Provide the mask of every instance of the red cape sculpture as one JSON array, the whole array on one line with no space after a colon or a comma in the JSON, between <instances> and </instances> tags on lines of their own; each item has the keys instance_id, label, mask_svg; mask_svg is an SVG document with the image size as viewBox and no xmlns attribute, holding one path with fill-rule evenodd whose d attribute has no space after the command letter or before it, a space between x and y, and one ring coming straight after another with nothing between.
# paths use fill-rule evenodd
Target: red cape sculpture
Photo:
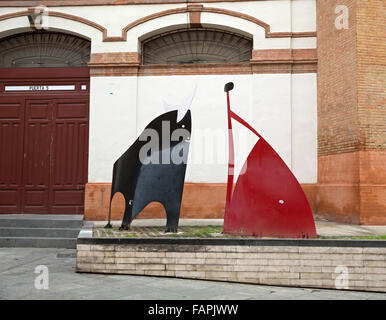
<instances>
[{"instance_id":1,"label":"red cape sculpture","mask_svg":"<svg viewBox=\"0 0 386 320\"><path fill-rule=\"evenodd\" d=\"M226 83L224 90L227 95L229 152L228 179L223 233L228 234L261 237L306 238L313 238L317 237L313 216L307 199L298 181L284 162L271 146L264 140L262 136L247 123L230 109L229 91L233 89L233 83ZM257 135L259 139L250 153L238 178L232 195L234 176L234 149L231 119L236 120Z\"/></svg>"}]
</instances>

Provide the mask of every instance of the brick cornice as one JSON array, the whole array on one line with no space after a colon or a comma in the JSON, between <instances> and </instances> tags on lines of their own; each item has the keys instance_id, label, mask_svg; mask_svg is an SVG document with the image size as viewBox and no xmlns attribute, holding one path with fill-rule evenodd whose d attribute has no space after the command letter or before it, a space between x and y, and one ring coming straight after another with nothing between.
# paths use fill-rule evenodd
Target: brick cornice
<instances>
[{"instance_id":1,"label":"brick cornice","mask_svg":"<svg viewBox=\"0 0 386 320\"><path fill-rule=\"evenodd\" d=\"M140 64L140 55L136 52L114 52L110 53L95 53L91 54L90 58L90 62L88 64L90 68L90 76L134 76L138 75L138 71Z\"/></svg>"},{"instance_id":2,"label":"brick cornice","mask_svg":"<svg viewBox=\"0 0 386 320\"><path fill-rule=\"evenodd\" d=\"M144 65L140 67L138 75L141 76L148 76L171 75L202 75L225 74L251 74L252 72L250 63L246 62L247 63L215 63L193 64L180 65L180 64L149 65Z\"/></svg>"},{"instance_id":3,"label":"brick cornice","mask_svg":"<svg viewBox=\"0 0 386 320\"><path fill-rule=\"evenodd\" d=\"M93 77L118 76L137 76L138 74L139 66L129 66L111 65L107 65L105 66L94 66L90 67L90 76Z\"/></svg>"},{"instance_id":4,"label":"brick cornice","mask_svg":"<svg viewBox=\"0 0 386 320\"><path fill-rule=\"evenodd\" d=\"M282 62L287 63L300 63L298 62L307 63L317 63L317 49L264 49L260 50L253 50L252 55L251 64L272 63L278 63Z\"/></svg>"},{"instance_id":5,"label":"brick cornice","mask_svg":"<svg viewBox=\"0 0 386 320\"><path fill-rule=\"evenodd\" d=\"M90 76L96 77L97 76L161 76L184 75L227 75L258 74L284 74L317 73L317 63L301 63L269 63L259 64L245 63L241 65L213 64L212 65L192 66L187 67L182 65L159 65L137 66L121 66L117 65L113 66L109 65L106 66L90 67Z\"/></svg>"},{"instance_id":6,"label":"brick cornice","mask_svg":"<svg viewBox=\"0 0 386 320\"><path fill-rule=\"evenodd\" d=\"M95 53L91 54L90 58L90 62L87 64L91 67L106 66L139 66L140 62L140 55L136 52L113 52L109 53Z\"/></svg>"},{"instance_id":7,"label":"brick cornice","mask_svg":"<svg viewBox=\"0 0 386 320\"><path fill-rule=\"evenodd\" d=\"M282 49L280 50L254 50L253 57L250 62L238 63L216 63L194 64L187 64L183 65L179 64L140 65L140 57L138 53L134 52L99 53L91 54L91 59L89 64L91 76L149 76L172 75L193 75L226 74L249 74L258 73L262 74L289 73L317 73L317 63L315 49L307 50L300 50Z\"/></svg>"}]
</instances>

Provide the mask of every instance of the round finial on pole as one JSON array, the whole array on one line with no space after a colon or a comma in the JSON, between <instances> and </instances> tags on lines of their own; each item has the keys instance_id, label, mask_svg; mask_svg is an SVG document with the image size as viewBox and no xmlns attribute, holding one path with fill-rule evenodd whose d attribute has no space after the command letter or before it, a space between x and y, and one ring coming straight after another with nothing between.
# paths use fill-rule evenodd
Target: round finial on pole
<instances>
[{"instance_id":1,"label":"round finial on pole","mask_svg":"<svg viewBox=\"0 0 386 320\"><path fill-rule=\"evenodd\" d=\"M234 86L233 82L230 82L226 84L224 88L224 91L227 92L231 91L234 87Z\"/></svg>"}]
</instances>

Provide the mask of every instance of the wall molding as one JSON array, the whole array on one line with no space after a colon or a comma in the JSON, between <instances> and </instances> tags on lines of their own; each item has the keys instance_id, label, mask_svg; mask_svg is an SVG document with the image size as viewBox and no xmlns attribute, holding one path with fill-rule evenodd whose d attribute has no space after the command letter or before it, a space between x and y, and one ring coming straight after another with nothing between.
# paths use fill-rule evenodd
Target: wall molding
<instances>
[{"instance_id":1,"label":"wall molding","mask_svg":"<svg viewBox=\"0 0 386 320\"><path fill-rule=\"evenodd\" d=\"M60 12L54 11L50 11L49 10L48 15L53 17L57 17L82 23L83 24L90 26L100 31L103 35L103 39L107 38L107 29L104 27L90 20L77 16ZM0 21L3 21L9 19L25 16L27 16L34 12L35 8L29 8L28 10L11 13L3 15L0 16Z\"/></svg>"},{"instance_id":2,"label":"wall molding","mask_svg":"<svg viewBox=\"0 0 386 320\"><path fill-rule=\"evenodd\" d=\"M266 62L252 63L248 62L244 63L226 64L219 64L215 63L211 64L183 65L174 64L154 65L132 65L128 66L116 64L114 65L100 65L96 67L91 66L90 71L90 76L161 76L184 75L231 75L254 74L286 74L317 73L317 62L308 62L288 61L286 62Z\"/></svg>"},{"instance_id":3,"label":"wall molding","mask_svg":"<svg viewBox=\"0 0 386 320\"><path fill-rule=\"evenodd\" d=\"M108 53L92 53L90 56L90 62L87 64L91 67L97 67L104 66L102 67L111 66L139 66L140 62L140 57L139 53L135 52L110 52Z\"/></svg>"},{"instance_id":4,"label":"wall molding","mask_svg":"<svg viewBox=\"0 0 386 320\"><path fill-rule=\"evenodd\" d=\"M123 28L120 36L108 37L107 34L107 28L95 22L78 16L56 11L48 11L49 16L62 18L82 23L92 27L102 32L103 42L119 42L127 40L127 32L133 28L148 21L162 17L182 13L190 13L190 18L193 24L201 24L200 17L202 12L226 15L235 17L249 21L265 29L265 38L293 38L316 37L316 32L271 32L271 28L270 25L252 16L235 11L219 8L209 7L205 7L201 5L187 5L186 7L170 9L158 12L138 19L130 23ZM35 8L30 8L27 10L11 13L0 16L0 21L2 21L18 17L27 16L34 12Z\"/></svg>"},{"instance_id":5,"label":"wall molding","mask_svg":"<svg viewBox=\"0 0 386 320\"><path fill-rule=\"evenodd\" d=\"M189 17L189 23L190 27L195 28L202 28L201 21L201 14L203 7L203 5L188 5Z\"/></svg>"},{"instance_id":6,"label":"wall molding","mask_svg":"<svg viewBox=\"0 0 386 320\"><path fill-rule=\"evenodd\" d=\"M260 49L258 50L252 50L252 56L251 63L276 62L276 63L283 62L294 62L317 63L317 49Z\"/></svg>"},{"instance_id":7,"label":"wall molding","mask_svg":"<svg viewBox=\"0 0 386 320\"><path fill-rule=\"evenodd\" d=\"M181 13L195 13L200 12L220 14L236 17L245 20L249 21L264 28L266 38L287 38L289 37L294 38L313 37L317 37L316 32L270 32L271 28L270 25L252 16L235 11L226 9L210 7L188 5L188 6L181 8L171 9L155 13L136 20L132 22L126 26L122 29L122 35L119 39L123 39L125 41L127 36L127 32L131 29L141 24L160 17ZM122 41L115 37L105 41Z\"/></svg>"},{"instance_id":8,"label":"wall molding","mask_svg":"<svg viewBox=\"0 0 386 320\"><path fill-rule=\"evenodd\" d=\"M126 5L138 5L169 4L185 4L205 3L228 2L239 2L262 1L269 1L267 0L91 0L93 1L87 0L27 0L11 1L5 0L0 2L0 7L25 7L43 5L49 7L76 6L103 6Z\"/></svg>"},{"instance_id":9,"label":"wall molding","mask_svg":"<svg viewBox=\"0 0 386 320\"><path fill-rule=\"evenodd\" d=\"M139 53L135 52L114 52L110 53L94 53L90 55L90 61L88 64L90 68L90 76L134 76L138 75L138 69L140 65L140 57Z\"/></svg>"},{"instance_id":10,"label":"wall molding","mask_svg":"<svg viewBox=\"0 0 386 320\"><path fill-rule=\"evenodd\" d=\"M210 7L204 7L202 12L214 13L237 17L251 22L257 24L265 29L265 38L286 38L290 37L293 38L312 37L316 37L316 32L271 32L271 26L263 21L252 16L235 11L226 9Z\"/></svg>"},{"instance_id":11,"label":"wall molding","mask_svg":"<svg viewBox=\"0 0 386 320\"><path fill-rule=\"evenodd\" d=\"M140 55L136 52L97 53L91 54L91 59L89 63L90 71L90 76L150 76L183 75L236 74L266 74L289 73L317 73L317 54L316 49L272 49L270 50L253 50L251 62L235 63L218 63L188 64L184 65L178 64L140 65Z\"/></svg>"}]
</instances>

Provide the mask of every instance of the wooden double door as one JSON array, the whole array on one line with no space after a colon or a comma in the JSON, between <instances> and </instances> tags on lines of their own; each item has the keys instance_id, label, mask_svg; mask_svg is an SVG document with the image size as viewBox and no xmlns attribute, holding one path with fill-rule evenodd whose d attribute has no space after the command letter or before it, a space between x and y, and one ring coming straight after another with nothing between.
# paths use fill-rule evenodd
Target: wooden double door
<instances>
[{"instance_id":1,"label":"wooden double door","mask_svg":"<svg viewBox=\"0 0 386 320\"><path fill-rule=\"evenodd\" d=\"M32 91L24 92L17 91L24 89L29 90L28 83L36 83L29 79L26 86L15 84L7 85L6 81L2 85L3 94L0 94L0 213L73 214L82 214L84 207L84 190L88 172L88 148L89 108L88 79L76 79L63 84L63 79L60 84L46 85L51 82L47 80L40 80L44 85L32 87Z\"/></svg>"}]
</instances>

